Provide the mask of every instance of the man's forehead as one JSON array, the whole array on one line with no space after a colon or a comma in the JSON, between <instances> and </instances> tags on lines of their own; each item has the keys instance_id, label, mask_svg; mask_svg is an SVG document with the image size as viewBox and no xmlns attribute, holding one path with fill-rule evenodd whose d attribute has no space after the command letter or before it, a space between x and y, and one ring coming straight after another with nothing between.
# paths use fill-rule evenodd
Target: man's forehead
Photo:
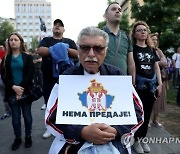
<instances>
[{"instance_id":1,"label":"man's forehead","mask_svg":"<svg viewBox=\"0 0 180 154\"><path fill-rule=\"evenodd\" d=\"M105 42L105 39L101 36L93 36L83 35L81 40L79 41L82 42L94 42L98 41L99 42L103 42L101 43Z\"/></svg>"},{"instance_id":2,"label":"man's forehead","mask_svg":"<svg viewBox=\"0 0 180 154\"><path fill-rule=\"evenodd\" d=\"M109 9L116 8L121 8L119 4L111 4L109 7Z\"/></svg>"},{"instance_id":3,"label":"man's forehead","mask_svg":"<svg viewBox=\"0 0 180 154\"><path fill-rule=\"evenodd\" d=\"M58 26L63 27L61 23L55 23L54 26Z\"/></svg>"}]
</instances>

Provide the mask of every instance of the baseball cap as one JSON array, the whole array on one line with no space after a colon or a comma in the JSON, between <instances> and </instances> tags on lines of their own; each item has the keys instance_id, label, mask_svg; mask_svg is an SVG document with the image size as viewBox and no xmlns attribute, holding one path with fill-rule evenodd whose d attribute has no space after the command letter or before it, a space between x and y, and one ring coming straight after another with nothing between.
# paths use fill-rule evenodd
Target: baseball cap
<instances>
[{"instance_id":1,"label":"baseball cap","mask_svg":"<svg viewBox=\"0 0 180 154\"><path fill-rule=\"evenodd\" d=\"M57 19L55 20L54 21L54 25L58 23L63 27L64 27L64 25L62 21L63 20Z\"/></svg>"}]
</instances>

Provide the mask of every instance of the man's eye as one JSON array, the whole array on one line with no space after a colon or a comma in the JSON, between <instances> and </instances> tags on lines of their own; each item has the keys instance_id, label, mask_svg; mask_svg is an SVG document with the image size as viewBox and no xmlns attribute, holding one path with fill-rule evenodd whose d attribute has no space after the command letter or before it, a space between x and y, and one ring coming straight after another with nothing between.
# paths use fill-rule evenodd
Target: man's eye
<instances>
[{"instance_id":1,"label":"man's eye","mask_svg":"<svg viewBox=\"0 0 180 154\"><path fill-rule=\"evenodd\" d=\"M94 46L93 49L94 51L98 51L98 52L104 49L103 47L98 46Z\"/></svg>"},{"instance_id":2,"label":"man's eye","mask_svg":"<svg viewBox=\"0 0 180 154\"><path fill-rule=\"evenodd\" d=\"M122 9L121 8L117 9L120 11L118 12L122 12Z\"/></svg>"},{"instance_id":3,"label":"man's eye","mask_svg":"<svg viewBox=\"0 0 180 154\"><path fill-rule=\"evenodd\" d=\"M81 46L81 49L85 50L89 50L91 48L87 46Z\"/></svg>"},{"instance_id":4,"label":"man's eye","mask_svg":"<svg viewBox=\"0 0 180 154\"><path fill-rule=\"evenodd\" d=\"M80 49L84 51L86 51L90 50L91 47L90 46L80 45Z\"/></svg>"}]
</instances>

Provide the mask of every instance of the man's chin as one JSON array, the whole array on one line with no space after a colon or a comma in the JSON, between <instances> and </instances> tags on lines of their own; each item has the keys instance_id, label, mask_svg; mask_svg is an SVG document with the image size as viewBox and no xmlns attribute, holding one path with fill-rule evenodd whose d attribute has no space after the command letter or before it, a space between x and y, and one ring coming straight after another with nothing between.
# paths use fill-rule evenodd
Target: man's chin
<instances>
[{"instance_id":1,"label":"man's chin","mask_svg":"<svg viewBox=\"0 0 180 154\"><path fill-rule=\"evenodd\" d=\"M95 74L97 73L93 71L91 71L87 73L91 74Z\"/></svg>"},{"instance_id":2,"label":"man's chin","mask_svg":"<svg viewBox=\"0 0 180 154\"><path fill-rule=\"evenodd\" d=\"M94 69L87 69L86 71L90 74L94 74L98 73L98 71Z\"/></svg>"}]
</instances>

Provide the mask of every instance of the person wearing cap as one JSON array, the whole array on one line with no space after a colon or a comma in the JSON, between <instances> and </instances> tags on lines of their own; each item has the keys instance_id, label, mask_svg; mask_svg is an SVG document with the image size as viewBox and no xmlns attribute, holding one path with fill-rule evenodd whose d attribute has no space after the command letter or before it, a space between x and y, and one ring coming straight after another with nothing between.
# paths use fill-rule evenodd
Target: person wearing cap
<instances>
[{"instance_id":1,"label":"person wearing cap","mask_svg":"<svg viewBox=\"0 0 180 154\"><path fill-rule=\"evenodd\" d=\"M41 56L42 56L42 63L41 67L43 75L43 95L45 102L41 109L43 109L42 110L46 108L49 96L54 85L57 81L58 80L58 76L53 76L54 74L54 62L52 54L57 56L55 57L63 60L63 58L79 59L78 58L78 54L77 47L74 41L68 38L63 37L63 34L65 31L63 22L59 19L55 19L53 23L53 29L52 27L53 36L51 37L47 37L43 38L39 45L37 53ZM47 129L46 132L43 134L43 138L47 138L51 136L51 134ZM63 56L58 53L64 52L63 55ZM58 56L62 56L63 57L56 57ZM53 52L50 52L50 48L51 50ZM60 72L63 73L64 70Z\"/></svg>"}]
</instances>

